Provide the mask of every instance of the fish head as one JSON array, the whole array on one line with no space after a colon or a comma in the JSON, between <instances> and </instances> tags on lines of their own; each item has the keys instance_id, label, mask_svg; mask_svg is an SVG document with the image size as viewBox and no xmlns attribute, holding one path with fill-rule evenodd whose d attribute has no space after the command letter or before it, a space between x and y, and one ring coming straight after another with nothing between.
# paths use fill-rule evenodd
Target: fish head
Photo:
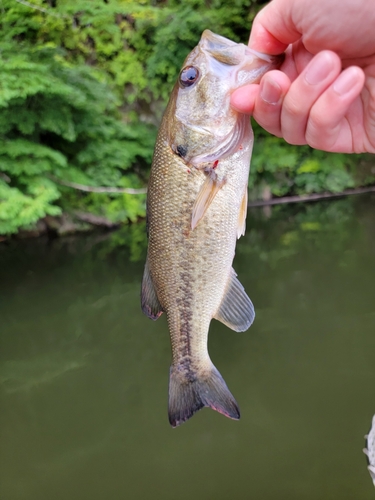
<instances>
[{"instance_id":1,"label":"fish head","mask_svg":"<svg viewBox=\"0 0 375 500\"><path fill-rule=\"evenodd\" d=\"M240 43L234 42L205 29L199 43L187 57L180 72L179 77L171 97L168 115L168 139L172 150L184 160L187 165L197 166L202 163L213 162L229 156L240 147L248 126L248 120L242 120L243 116L230 106L230 95L236 89L246 84L258 83L265 72L280 66L284 56L271 56L259 53Z\"/></svg>"}]
</instances>

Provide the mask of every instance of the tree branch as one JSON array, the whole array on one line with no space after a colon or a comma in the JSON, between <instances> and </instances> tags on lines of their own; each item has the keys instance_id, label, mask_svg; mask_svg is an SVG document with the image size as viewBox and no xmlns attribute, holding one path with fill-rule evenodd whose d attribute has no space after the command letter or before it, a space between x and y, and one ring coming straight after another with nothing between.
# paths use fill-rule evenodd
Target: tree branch
<instances>
[{"instance_id":1,"label":"tree branch","mask_svg":"<svg viewBox=\"0 0 375 500\"><path fill-rule=\"evenodd\" d=\"M55 17L61 18L61 17L65 18L69 18L71 17L63 14L59 14L52 12L49 10L39 6L31 3L25 0L16 0L16 2L17 2L28 7L42 12Z\"/></svg>"},{"instance_id":2,"label":"tree branch","mask_svg":"<svg viewBox=\"0 0 375 500\"><path fill-rule=\"evenodd\" d=\"M105 217L100 216L92 214L93 213L78 211L74 211L74 215L80 220L86 222L93 225L102 226L109 228L112 228L117 226L121 224L118 222L113 222L108 219Z\"/></svg>"},{"instance_id":3,"label":"tree branch","mask_svg":"<svg viewBox=\"0 0 375 500\"><path fill-rule=\"evenodd\" d=\"M0 174L0 178L4 180L6 183L10 183L11 181L10 177L4 173L2 171Z\"/></svg>"}]
</instances>

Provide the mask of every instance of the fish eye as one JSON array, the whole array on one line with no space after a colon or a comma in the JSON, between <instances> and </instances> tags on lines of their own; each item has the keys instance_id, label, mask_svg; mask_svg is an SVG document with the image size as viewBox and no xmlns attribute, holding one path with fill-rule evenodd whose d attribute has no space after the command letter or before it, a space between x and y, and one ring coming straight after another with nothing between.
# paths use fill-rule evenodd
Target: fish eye
<instances>
[{"instance_id":1,"label":"fish eye","mask_svg":"<svg viewBox=\"0 0 375 500\"><path fill-rule=\"evenodd\" d=\"M180 74L179 79L180 86L184 88L188 87L194 84L197 80L199 76L199 72L195 67L191 66L186 66L188 67L183 68Z\"/></svg>"}]
</instances>

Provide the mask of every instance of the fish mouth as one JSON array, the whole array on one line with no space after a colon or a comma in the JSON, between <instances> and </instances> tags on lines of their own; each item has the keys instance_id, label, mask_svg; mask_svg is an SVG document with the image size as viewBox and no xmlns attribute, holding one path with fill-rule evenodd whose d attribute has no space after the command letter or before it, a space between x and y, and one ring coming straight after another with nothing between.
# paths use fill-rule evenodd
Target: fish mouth
<instances>
[{"instance_id":1,"label":"fish mouth","mask_svg":"<svg viewBox=\"0 0 375 500\"><path fill-rule=\"evenodd\" d=\"M264 62L274 68L280 67L285 58L285 54L273 55L266 54L255 50L242 43L236 43L226 38L214 33L209 30L205 30L202 35L201 42L203 50L216 60L227 65L240 65L247 59L249 59L250 67L247 69L252 69L251 66L253 63L254 58Z\"/></svg>"},{"instance_id":2,"label":"fish mouth","mask_svg":"<svg viewBox=\"0 0 375 500\"><path fill-rule=\"evenodd\" d=\"M280 66L285 59L285 53L283 53L276 55L270 55L262 53L250 48L246 47L245 51L245 55L253 55L262 60L276 67Z\"/></svg>"}]
</instances>

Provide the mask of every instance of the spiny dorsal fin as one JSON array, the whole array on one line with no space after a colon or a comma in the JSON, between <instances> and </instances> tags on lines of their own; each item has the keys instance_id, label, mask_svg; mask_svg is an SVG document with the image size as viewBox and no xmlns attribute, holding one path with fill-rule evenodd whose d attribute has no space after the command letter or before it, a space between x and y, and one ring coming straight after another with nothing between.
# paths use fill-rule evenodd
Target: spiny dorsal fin
<instances>
[{"instance_id":1,"label":"spiny dorsal fin","mask_svg":"<svg viewBox=\"0 0 375 500\"><path fill-rule=\"evenodd\" d=\"M255 317L254 307L250 299L247 295L242 285L237 278L234 270L232 268L225 293L221 304L217 312L214 317L216 319L235 331L239 332L247 330L253 322Z\"/></svg>"},{"instance_id":2,"label":"spiny dorsal fin","mask_svg":"<svg viewBox=\"0 0 375 500\"><path fill-rule=\"evenodd\" d=\"M243 197L240 209L239 217L237 231L237 238L241 238L240 237L245 234L246 228L246 222L248 199L248 190L246 185L246 188Z\"/></svg>"},{"instance_id":3,"label":"spiny dorsal fin","mask_svg":"<svg viewBox=\"0 0 375 500\"><path fill-rule=\"evenodd\" d=\"M151 319L156 320L164 312L157 297L156 291L150 274L149 267L148 258L147 258L145 266L143 278L142 282L141 295L141 305L143 313Z\"/></svg>"},{"instance_id":4,"label":"spiny dorsal fin","mask_svg":"<svg viewBox=\"0 0 375 500\"><path fill-rule=\"evenodd\" d=\"M194 204L193 209L191 223L191 227L193 231L203 217L218 192L223 186L225 183L225 181L219 181L215 178L208 174L199 192L196 200Z\"/></svg>"}]
</instances>

